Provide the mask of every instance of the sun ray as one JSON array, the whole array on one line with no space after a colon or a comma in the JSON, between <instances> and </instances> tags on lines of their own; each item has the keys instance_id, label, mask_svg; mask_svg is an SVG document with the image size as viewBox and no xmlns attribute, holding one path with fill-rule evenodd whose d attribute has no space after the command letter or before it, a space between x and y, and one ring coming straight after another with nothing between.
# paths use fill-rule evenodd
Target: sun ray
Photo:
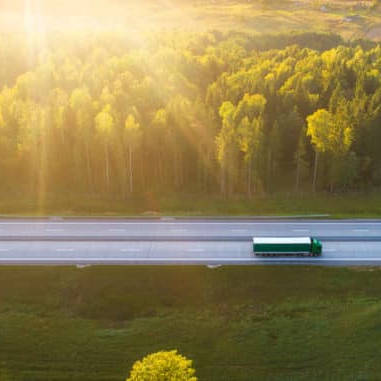
<instances>
[{"instance_id":1,"label":"sun ray","mask_svg":"<svg viewBox=\"0 0 381 381\"><path fill-rule=\"evenodd\" d=\"M39 65L43 65L46 58L44 54L46 47L47 30L46 19L44 15L41 0L24 0L24 30L28 46L29 58L32 62L36 61ZM35 106L38 111L41 107L42 122L31 127L39 129L38 134L40 136L40 140L38 150L36 150L38 157L36 158L39 165L38 175L37 184L38 182L37 199L39 212L43 213L45 208L47 184L47 167L48 167L46 151L48 144L47 136L46 111L43 107L43 105L36 104ZM44 84L43 88L49 88L48 84ZM49 81L48 76L44 81ZM38 94L40 98L44 94Z\"/></svg>"}]
</instances>

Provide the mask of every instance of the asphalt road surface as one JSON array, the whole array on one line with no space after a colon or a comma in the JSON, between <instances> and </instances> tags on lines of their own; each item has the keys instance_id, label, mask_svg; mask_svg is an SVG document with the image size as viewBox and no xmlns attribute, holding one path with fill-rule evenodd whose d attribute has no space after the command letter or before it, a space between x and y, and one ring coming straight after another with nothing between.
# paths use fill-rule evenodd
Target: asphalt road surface
<instances>
[{"instance_id":1,"label":"asphalt road surface","mask_svg":"<svg viewBox=\"0 0 381 381\"><path fill-rule=\"evenodd\" d=\"M169 217L155 220L101 219L0 219L0 264L12 265L16 264L77 265L106 264L192 264L196 265L273 264L311 264L339 266L363 265L376 266L381 265L381 220L344 220L268 219L264 220L246 219L174 219ZM312 236L320 239L323 243L323 256L315 258L287 257L263 258L253 256L251 240L253 236Z\"/></svg>"}]
</instances>

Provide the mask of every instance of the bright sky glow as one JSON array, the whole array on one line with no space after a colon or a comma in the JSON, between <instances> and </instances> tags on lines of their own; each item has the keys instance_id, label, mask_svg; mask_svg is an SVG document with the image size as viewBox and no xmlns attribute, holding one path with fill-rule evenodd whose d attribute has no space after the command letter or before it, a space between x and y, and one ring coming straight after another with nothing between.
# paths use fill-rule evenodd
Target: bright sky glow
<instances>
[{"instance_id":1,"label":"bright sky glow","mask_svg":"<svg viewBox=\"0 0 381 381\"><path fill-rule=\"evenodd\" d=\"M89 29L96 28L128 28L151 29L157 27L167 28L172 26L185 28L192 23L192 18L189 13L190 9L176 1L169 0L66 0L1 0L0 5L0 30L9 29L18 29L23 28L27 33L36 32L40 33L49 30L63 30L83 28Z\"/></svg>"}]
</instances>

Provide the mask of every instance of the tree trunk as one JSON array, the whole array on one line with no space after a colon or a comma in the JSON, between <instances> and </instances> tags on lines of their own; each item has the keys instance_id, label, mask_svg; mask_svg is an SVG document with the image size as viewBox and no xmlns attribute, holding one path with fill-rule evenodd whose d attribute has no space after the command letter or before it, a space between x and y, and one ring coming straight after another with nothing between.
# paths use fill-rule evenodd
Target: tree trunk
<instances>
[{"instance_id":1,"label":"tree trunk","mask_svg":"<svg viewBox=\"0 0 381 381\"><path fill-rule=\"evenodd\" d=\"M248 198L251 198L252 196L252 166L252 162L253 161L249 160L248 165L248 187L247 192Z\"/></svg>"},{"instance_id":2,"label":"tree trunk","mask_svg":"<svg viewBox=\"0 0 381 381\"><path fill-rule=\"evenodd\" d=\"M124 165L122 173L123 173L123 196L126 201L128 198L129 193L128 190L128 177L127 172L128 164L127 155L125 150L123 150L123 161Z\"/></svg>"},{"instance_id":3,"label":"tree trunk","mask_svg":"<svg viewBox=\"0 0 381 381\"><path fill-rule=\"evenodd\" d=\"M313 177L313 192L316 192L317 173L318 171L318 151L316 151L315 156L314 172Z\"/></svg>"},{"instance_id":4,"label":"tree trunk","mask_svg":"<svg viewBox=\"0 0 381 381\"><path fill-rule=\"evenodd\" d=\"M132 195L133 191L133 157L132 148L130 144L129 149L129 178L130 192Z\"/></svg>"},{"instance_id":5,"label":"tree trunk","mask_svg":"<svg viewBox=\"0 0 381 381\"><path fill-rule=\"evenodd\" d=\"M177 154L175 150L174 152L173 169L173 173L174 177L173 182L174 180L174 186L176 189L178 184L177 173Z\"/></svg>"},{"instance_id":6,"label":"tree trunk","mask_svg":"<svg viewBox=\"0 0 381 381\"><path fill-rule=\"evenodd\" d=\"M266 187L271 193L272 187L273 170L272 155L273 157L271 150L269 150L267 166L267 176L265 176L266 182Z\"/></svg>"},{"instance_id":7,"label":"tree trunk","mask_svg":"<svg viewBox=\"0 0 381 381\"><path fill-rule=\"evenodd\" d=\"M165 174L165 172L163 166L163 155L161 149L158 152L158 163L157 163L159 183L160 185L160 189L161 187L165 188L167 184L167 177Z\"/></svg>"},{"instance_id":8,"label":"tree trunk","mask_svg":"<svg viewBox=\"0 0 381 381\"><path fill-rule=\"evenodd\" d=\"M223 196L224 198L226 195L226 174L225 167L223 163L221 163L221 174L220 187L221 193Z\"/></svg>"},{"instance_id":9,"label":"tree trunk","mask_svg":"<svg viewBox=\"0 0 381 381\"><path fill-rule=\"evenodd\" d=\"M86 156L87 174L87 181L89 189L90 191L92 187L91 170L90 159L89 146L88 139L86 139L85 148L86 152Z\"/></svg>"},{"instance_id":10,"label":"tree trunk","mask_svg":"<svg viewBox=\"0 0 381 381\"><path fill-rule=\"evenodd\" d=\"M108 150L108 146L106 143L105 148L105 171L106 185L106 189L109 190L110 179L109 166L109 157Z\"/></svg>"},{"instance_id":11,"label":"tree trunk","mask_svg":"<svg viewBox=\"0 0 381 381\"><path fill-rule=\"evenodd\" d=\"M297 161L296 173L295 188L295 192L298 192L299 188L300 178L300 159L298 156Z\"/></svg>"},{"instance_id":12,"label":"tree trunk","mask_svg":"<svg viewBox=\"0 0 381 381\"><path fill-rule=\"evenodd\" d=\"M65 145L65 136L63 127L61 125L60 132L61 137L61 141L63 148Z\"/></svg>"}]
</instances>

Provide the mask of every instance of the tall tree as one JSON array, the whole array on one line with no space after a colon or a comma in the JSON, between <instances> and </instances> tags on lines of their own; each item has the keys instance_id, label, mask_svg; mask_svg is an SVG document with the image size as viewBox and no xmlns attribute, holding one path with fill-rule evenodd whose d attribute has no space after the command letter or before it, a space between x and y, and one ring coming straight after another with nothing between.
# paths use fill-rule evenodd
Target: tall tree
<instances>
[{"instance_id":1,"label":"tall tree","mask_svg":"<svg viewBox=\"0 0 381 381\"><path fill-rule=\"evenodd\" d=\"M224 102L219 109L219 113L222 120L222 127L216 138L217 152L217 158L220 164L221 170L221 178L220 180L221 192L225 197L231 189L229 181L232 176L232 172L236 169L234 167L236 147L236 139L234 119L235 106L230 102Z\"/></svg>"},{"instance_id":2,"label":"tall tree","mask_svg":"<svg viewBox=\"0 0 381 381\"><path fill-rule=\"evenodd\" d=\"M311 137L311 141L314 146L315 150L315 160L313 176L313 191L316 192L316 186L318 169L318 165L319 153L324 153L330 149L330 133L332 122L332 114L328 111L324 109L319 109L314 113L307 117L307 135Z\"/></svg>"},{"instance_id":3,"label":"tall tree","mask_svg":"<svg viewBox=\"0 0 381 381\"><path fill-rule=\"evenodd\" d=\"M111 107L108 105L106 105L101 112L98 113L95 119L95 125L101 140L104 146L105 170L105 175L106 189L109 190L110 186L110 150L109 148L111 143L112 135L113 137L114 121L113 117L111 114Z\"/></svg>"},{"instance_id":4,"label":"tall tree","mask_svg":"<svg viewBox=\"0 0 381 381\"><path fill-rule=\"evenodd\" d=\"M93 127L93 105L91 96L87 88L83 87L84 88L78 88L73 91L70 98L70 104L75 114L75 118L78 128L78 132L80 136L79 143L79 148L85 147L85 156L87 175L87 185L90 190L92 186L92 170L90 150L91 142L93 135L92 131Z\"/></svg>"},{"instance_id":5,"label":"tall tree","mask_svg":"<svg viewBox=\"0 0 381 381\"><path fill-rule=\"evenodd\" d=\"M245 94L241 101L238 104L234 113L234 122L238 125L237 134L237 138L239 143L240 149L244 154L244 160L247 171L247 194L250 198L252 194L252 188L253 166L254 168L254 189L259 184L260 178L259 174L262 169L263 172L263 164L265 161L262 155L264 151L263 148L263 140L264 134L263 130L264 126L263 114L266 106L266 100L262 94L252 94L254 95Z\"/></svg>"},{"instance_id":6,"label":"tall tree","mask_svg":"<svg viewBox=\"0 0 381 381\"><path fill-rule=\"evenodd\" d=\"M133 158L135 150L138 148L141 141L142 132L140 126L137 122L132 114L129 114L126 119L125 123L124 138L125 144L128 148L129 175L129 192L133 194L134 188L133 186L134 182L134 158Z\"/></svg>"},{"instance_id":7,"label":"tall tree","mask_svg":"<svg viewBox=\"0 0 381 381\"><path fill-rule=\"evenodd\" d=\"M308 164L306 160L306 128L304 127L301 131L298 141L298 144L297 149L295 153L296 173L295 180L295 191L297 192L299 191L302 175L304 171Z\"/></svg>"}]
</instances>

